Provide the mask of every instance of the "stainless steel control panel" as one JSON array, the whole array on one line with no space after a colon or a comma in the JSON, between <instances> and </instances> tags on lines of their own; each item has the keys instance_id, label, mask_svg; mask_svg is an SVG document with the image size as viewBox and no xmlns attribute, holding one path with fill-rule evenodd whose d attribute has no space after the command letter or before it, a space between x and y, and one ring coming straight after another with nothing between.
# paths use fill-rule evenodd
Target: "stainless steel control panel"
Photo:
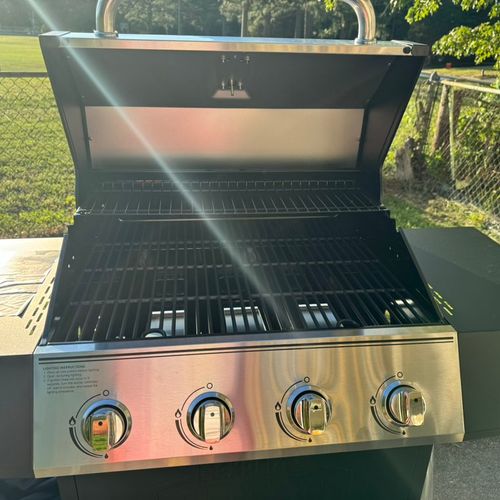
<instances>
[{"instance_id":1,"label":"stainless steel control panel","mask_svg":"<svg viewBox=\"0 0 500 500\"><path fill-rule=\"evenodd\" d=\"M328 333L282 335L271 338L262 336L242 338L183 339L169 343L138 344L119 349L114 345L79 344L39 347L34 360L34 470L37 477L134 469L376 448L461 440L464 433L460 375L456 333L448 326L346 331L347 336L335 337Z\"/></svg>"}]
</instances>

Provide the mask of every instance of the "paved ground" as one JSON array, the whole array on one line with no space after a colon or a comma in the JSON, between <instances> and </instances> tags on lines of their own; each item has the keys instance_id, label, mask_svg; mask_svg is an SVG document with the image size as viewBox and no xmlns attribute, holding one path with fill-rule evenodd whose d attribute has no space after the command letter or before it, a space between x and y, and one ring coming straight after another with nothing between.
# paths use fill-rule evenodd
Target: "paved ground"
<instances>
[{"instance_id":1,"label":"paved ground","mask_svg":"<svg viewBox=\"0 0 500 500\"><path fill-rule=\"evenodd\" d=\"M434 500L479 500L500 499L500 437L477 440L463 443L436 446L434 454Z\"/></svg>"}]
</instances>

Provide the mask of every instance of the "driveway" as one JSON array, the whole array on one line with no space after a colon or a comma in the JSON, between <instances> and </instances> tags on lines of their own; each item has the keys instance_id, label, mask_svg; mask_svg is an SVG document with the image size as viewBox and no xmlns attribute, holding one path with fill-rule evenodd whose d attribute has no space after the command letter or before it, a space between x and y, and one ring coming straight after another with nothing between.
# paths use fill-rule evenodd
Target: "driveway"
<instances>
[{"instance_id":1,"label":"driveway","mask_svg":"<svg viewBox=\"0 0 500 500\"><path fill-rule=\"evenodd\" d=\"M434 500L477 500L500 499L500 437L477 440L455 444L439 445L435 447L434 456Z\"/></svg>"}]
</instances>

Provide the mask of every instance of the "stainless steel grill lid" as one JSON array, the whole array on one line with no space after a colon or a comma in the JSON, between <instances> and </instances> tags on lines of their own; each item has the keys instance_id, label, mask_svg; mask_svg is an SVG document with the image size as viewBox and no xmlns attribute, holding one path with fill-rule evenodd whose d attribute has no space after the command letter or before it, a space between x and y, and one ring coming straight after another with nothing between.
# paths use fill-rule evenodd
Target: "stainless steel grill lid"
<instances>
[{"instance_id":1,"label":"stainless steel grill lid","mask_svg":"<svg viewBox=\"0 0 500 500\"><path fill-rule=\"evenodd\" d=\"M52 32L41 37L42 48L77 170L77 198L83 198L105 174L144 178L192 171L235 171L270 172L278 170L303 171L344 171L360 173L376 198L379 193L379 171L412 91L427 52L426 46L405 42L384 42L361 44L349 41L123 35L106 37L90 34Z\"/></svg>"}]
</instances>

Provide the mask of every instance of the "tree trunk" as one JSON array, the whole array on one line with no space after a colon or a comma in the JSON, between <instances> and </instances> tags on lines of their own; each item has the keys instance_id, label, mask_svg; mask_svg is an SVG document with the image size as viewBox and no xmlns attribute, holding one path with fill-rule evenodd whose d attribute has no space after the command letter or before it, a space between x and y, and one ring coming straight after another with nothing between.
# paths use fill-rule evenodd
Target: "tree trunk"
<instances>
[{"instance_id":1,"label":"tree trunk","mask_svg":"<svg viewBox=\"0 0 500 500\"><path fill-rule=\"evenodd\" d=\"M264 17L263 36L265 37L269 37L271 33L271 18L270 13L266 13Z\"/></svg>"},{"instance_id":2,"label":"tree trunk","mask_svg":"<svg viewBox=\"0 0 500 500\"><path fill-rule=\"evenodd\" d=\"M152 7L152 3L150 0L146 5L146 22L147 26L146 27L147 33L151 33L152 29L153 16Z\"/></svg>"},{"instance_id":3,"label":"tree trunk","mask_svg":"<svg viewBox=\"0 0 500 500\"><path fill-rule=\"evenodd\" d=\"M410 182L414 180L420 182L425 179L425 160L419 142L412 137L409 137L404 144L396 153L396 178L401 181Z\"/></svg>"},{"instance_id":4,"label":"tree trunk","mask_svg":"<svg viewBox=\"0 0 500 500\"><path fill-rule=\"evenodd\" d=\"M248 18L249 4L249 0L243 0L242 3L241 24L241 37L244 37L248 36Z\"/></svg>"},{"instance_id":5,"label":"tree trunk","mask_svg":"<svg viewBox=\"0 0 500 500\"><path fill-rule=\"evenodd\" d=\"M307 38L308 30L308 24L309 22L308 17L308 13L307 6L304 6L304 12L303 33L303 37L304 39Z\"/></svg>"},{"instance_id":6,"label":"tree trunk","mask_svg":"<svg viewBox=\"0 0 500 500\"><path fill-rule=\"evenodd\" d=\"M397 180L405 182L405 183L410 182L414 179L414 174L412 162L412 154L409 142L413 138L409 138L404 144L403 147L399 148L396 152L395 158L396 168L395 176Z\"/></svg>"},{"instance_id":7,"label":"tree trunk","mask_svg":"<svg viewBox=\"0 0 500 500\"><path fill-rule=\"evenodd\" d=\"M180 35L182 34L181 15L181 0L177 0L177 34Z\"/></svg>"},{"instance_id":8,"label":"tree trunk","mask_svg":"<svg viewBox=\"0 0 500 500\"><path fill-rule=\"evenodd\" d=\"M444 146L448 145L449 141L449 118L448 101L449 87L446 85L442 85L442 91L439 106L436 127L432 145L432 153L440 152L444 152Z\"/></svg>"},{"instance_id":9,"label":"tree trunk","mask_svg":"<svg viewBox=\"0 0 500 500\"><path fill-rule=\"evenodd\" d=\"M299 38L300 36L301 29L302 25L301 20L302 22L302 13L300 9L297 9L296 12L295 19L294 38Z\"/></svg>"}]
</instances>

